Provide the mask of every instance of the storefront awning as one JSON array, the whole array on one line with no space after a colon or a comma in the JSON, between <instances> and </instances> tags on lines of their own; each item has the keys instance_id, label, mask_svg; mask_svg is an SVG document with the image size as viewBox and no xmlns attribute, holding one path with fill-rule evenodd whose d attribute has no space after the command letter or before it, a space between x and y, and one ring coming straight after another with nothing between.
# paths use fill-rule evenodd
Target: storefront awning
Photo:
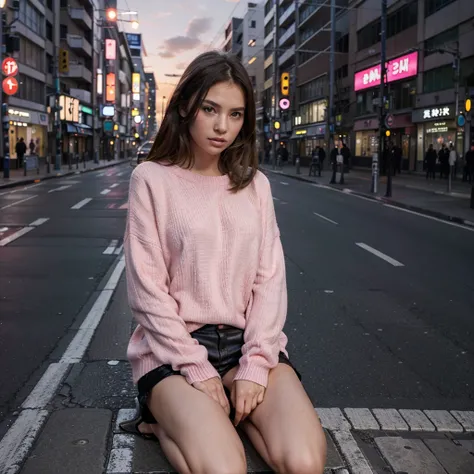
<instances>
[{"instance_id":1,"label":"storefront awning","mask_svg":"<svg viewBox=\"0 0 474 474\"><path fill-rule=\"evenodd\" d=\"M92 136L93 134L92 129L88 125L82 124L77 124L67 123L66 126L66 132L69 133L81 135L86 136Z\"/></svg>"},{"instance_id":2,"label":"storefront awning","mask_svg":"<svg viewBox=\"0 0 474 474\"><path fill-rule=\"evenodd\" d=\"M308 137L309 138L324 138L326 131L326 124L318 124L305 127L301 127L297 129L294 129L292 134L290 138L295 139Z\"/></svg>"}]
</instances>

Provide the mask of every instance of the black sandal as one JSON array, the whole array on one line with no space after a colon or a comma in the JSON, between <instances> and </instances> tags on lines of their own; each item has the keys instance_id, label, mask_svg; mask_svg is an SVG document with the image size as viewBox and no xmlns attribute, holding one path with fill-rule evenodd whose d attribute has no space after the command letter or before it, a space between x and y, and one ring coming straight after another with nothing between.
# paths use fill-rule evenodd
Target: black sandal
<instances>
[{"instance_id":1,"label":"black sandal","mask_svg":"<svg viewBox=\"0 0 474 474\"><path fill-rule=\"evenodd\" d=\"M136 411L135 416L131 420L125 421L119 424L120 429L125 432L131 434L139 436L146 440L157 440L156 435L152 433L143 433L139 430L139 426L143 421L141 414L140 406L137 398L135 398Z\"/></svg>"}]
</instances>

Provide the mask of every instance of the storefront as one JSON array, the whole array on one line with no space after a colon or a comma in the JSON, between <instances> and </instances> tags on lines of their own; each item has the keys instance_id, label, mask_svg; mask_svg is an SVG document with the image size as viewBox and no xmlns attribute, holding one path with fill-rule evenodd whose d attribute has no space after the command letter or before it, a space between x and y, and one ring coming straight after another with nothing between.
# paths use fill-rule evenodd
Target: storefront
<instances>
[{"instance_id":1,"label":"storefront","mask_svg":"<svg viewBox=\"0 0 474 474\"><path fill-rule=\"evenodd\" d=\"M47 147L47 137L48 115L45 113L23 109L16 107L9 107L8 111L10 146L11 168L18 168L17 156L15 149L18 141L22 138L27 146L27 154L30 154L30 144L34 143L33 154L43 157L45 156Z\"/></svg>"},{"instance_id":2,"label":"storefront","mask_svg":"<svg viewBox=\"0 0 474 474\"><path fill-rule=\"evenodd\" d=\"M455 118L455 104L450 104L441 106L427 107L414 110L412 114L412 121L417 124L417 170L423 169L423 163L426 151L431 143L437 152L444 144L448 147L455 142L457 132L457 148L458 154L462 154L464 149L464 129L456 127Z\"/></svg>"},{"instance_id":3,"label":"storefront","mask_svg":"<svg viewBox=\"0 0 474 474\"><path fill-rule=\"evenodd\" d=\"M374 153L378 153L379 133L379 120L376 118L371 118L367 119L355 120L353 129L355 133L355 149L353 152L353 165L358 166L371 166L372 157Z\"/></svg>"},{"instance_id":4,"label":"storefront","mask_svg":"<svg viewBox=\"0 0 474 474\"><path fill-rule=\"evenodd\" d=\"M326 140L325 142L326 127L326 123L318 123L305 126L295 127L291 136L290 139L294 141L293 151L300 156L302 166L303 165L307 165L311 159L313 149L320 146L326 149Z\"/></svg>"}]
</instances>

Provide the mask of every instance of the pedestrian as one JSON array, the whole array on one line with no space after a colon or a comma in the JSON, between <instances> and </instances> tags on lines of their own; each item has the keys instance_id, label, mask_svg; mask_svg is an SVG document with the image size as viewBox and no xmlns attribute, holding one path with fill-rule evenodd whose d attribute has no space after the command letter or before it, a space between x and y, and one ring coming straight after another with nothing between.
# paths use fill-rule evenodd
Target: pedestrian
<instances>
[{"instance_id":1,"label":"pedestrian","mask_svg":"<svg viewBox=\"0 0 474 474\"><path fill-rule=\"evenodd\" d=\"M269 181L258 169L255 147L256 119L253 86L245 69L237 58L218 52L200 54L186 69L175 90L147 161L137 166L132 174L129 192L129 207L124 243L129 304L138 324L129 342L128 355L138 392L138 412L134 419L121 425L122 429L147 437L156 436L170 463L179 473L247 473L244 448L234 426L241 427L265 461L277 472L295 473L323 473L326 453L325 437L314 408L286 351L287 338L282 331L286 319L287 295L284 258Z\"/></svg>"},{"instance_id":2,"label":"pedestrian","mask_svg":"<svg viewBox=\"0 0 474 474\"><path fill-rule=\"evenodd\" d=\"M24 163L24 157L26 153L27 149L27 147L23 137L21 137L17 142L15 146L15 150L18 161L18 166L19 168L23 167Z\"/></svg>"},{"instance_id":3,"label":"pedestrian","mask_svg":"<svg viewBox=\"0 0 474 474\"><path fill-rule=\"evenodd\" d=\"M449 152L444 143L443 143L441 148L438 153L438 159L440 167L440 179L447 178L448 178L449 168Z\"/></svg>"},{"instance_id":4,"label":"pedestrian","mask_svg":"<svg viewBox=\"0 0 474 474\"><path fill-rule=\"evenodd\" d=\"M396 144L394 144L392 150L394 176L396 176L397 172L399 173L397 174L401 174L402 160L402 149Z\"/></svg>"},{"instance_id":5,"label":"pedestrian","mask_svg":"<svg viewBox=\"0 0 474 474\"><path fill-rule=\"evenodd\" d=\"M33 138L32 137L29 145L30 155L33 155L35 151L36 146Z\"/></svg>"},{"instance_id":6,"label":"pedestrian","mask_svg":"<svg viewBox=\"0 0 474 474\"><path fill-rule=\"evenodd\" d=\"M351 164L351 159L352 155L350 150L345 143L342 144L341 155L343 156L343 160L344 168L348 171L350 170Z\"/></svg>"},{"instance_id":7,"label":"pedestrian","mask_svg":"<svg viewBox=\"0 0 474 474\"><path fill-rule=\"evenodd\" d=\"M433 144L430 144L428 149L425 155L425 165L427 173L426 174L426 179L430 178L435 179L436 164L437 156L436 152L433 147Z\"/></svg>"},{"instance_id":8,"label":"pedestrian","mask_svg":"<svg viewBox=\"0 0 474 474\"><path fill-rule=\"evenodd\" d=\"M319 145L318 149L318 153L320 165L320 167L321 171L324 167L324 162L326 157L326 153L323 147Z\"/></svg>"},{"instance_id":9,"label":"pedestrian","mask_svg":"<svg viewBox=\"0 0 474 474\"><path fill-rule=\"evenodd\" d=\"M449 174L453 174L453 178L455 178L455 167L457 160L457 153L455 149L454 148L453 144L450 144L449 151Z\"/></svg>"},{"instance_id":10,"label":"pedestrian","mask_svg":"<svg viewBox=\"0 0 474 474\"><path fill-rule=\"evenodd\" d=\"M309 170L309 174L310 178L313 174L316 178L316 170L318 170L318 175L321 176L321 166L319 150L320 146L316 146L312 151L312 158L310 164Z\"/></svg>"},{"instance_id":11,"label":"pedestrian","mask_svg":"<svg viewBox=\"0 0 474 474\"><path fill-rule=\"evenodd\" d=\"M471 145L471 149L467 151L465 155L465 163L463 173L463 181L467 181L471 184L474 180L474 145Z\"/></svg>"}]
</instances>

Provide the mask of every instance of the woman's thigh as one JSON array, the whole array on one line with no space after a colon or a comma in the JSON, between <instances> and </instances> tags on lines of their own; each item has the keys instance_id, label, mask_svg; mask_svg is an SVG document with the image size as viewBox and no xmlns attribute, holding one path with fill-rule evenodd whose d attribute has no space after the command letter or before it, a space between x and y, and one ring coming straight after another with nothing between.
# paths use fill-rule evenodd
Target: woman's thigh
<instances>
[{"instance_id":1,"label":"woman's thigh","mask_svg":"<svg viewBox=\"0 0 474 474\"><path fill-rule=\"evenodd\" d=\"M171 376L164 379L153 388L147 402L150 410L167 437L171 439L178 447L192 472L210 472L241 473L247 472L245 454L241 440L231 422L221 406L207 395L199 391L187 383L183 376Z\"/></svg>"},{"instance_id":2,"label":"woman's thigh","mask_svg":"<svg viewBox=\"0 0 474 474\"><path fill-rule=\"evenodd\" d=\"M265 454L269 459L272 466L282 472L304 474L309 473L314 474L323 473L326 456L326 438L318 417L312 403L293 369L288 365L280 363L276 368L270 371L268 384L263 401L249 416L247 423L251 423L261 436L266 450ZM233 368L232 373L226 374L225 381L227 385L235 372ZM241 428L245 428L245 422Z\"/></svg>"}]
</instances>

